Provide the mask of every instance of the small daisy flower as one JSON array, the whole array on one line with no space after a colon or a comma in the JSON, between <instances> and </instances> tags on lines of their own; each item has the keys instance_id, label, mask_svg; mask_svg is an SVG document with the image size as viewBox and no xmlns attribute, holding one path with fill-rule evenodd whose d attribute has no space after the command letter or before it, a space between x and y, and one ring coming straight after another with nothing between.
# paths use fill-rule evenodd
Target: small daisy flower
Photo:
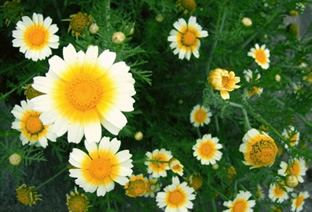
<instances>
[{"instance_id":1,"label":"small daisy flower","mask_svg":"<svg viewBox=\"0 0 312 212\"><path fill-rule=\"evenodd\" d=\"M149 179L146 179L147 183L147 187L145 193L144 192L144 197L155 197L155 193L159 191L160 189L160 184L156 181L158 180L150 176Z\"/></svg>"},{"instance_id":2,"label":"small daisy flower","mask_svg":"<svg viewBox=\"0 0 312 212\"><path fill-rule=\"evenodd\" d=\"M282 134L286 139L290 140L290 143L288 143L292 146L296 146L299 142L300 134L300 132L295 129L294 126L289 126L289 128L288 129L284 129L282 133ZM285 144L285 148L287 149L289 148L287 144Z\"/></svg>"},{"instance_id":3,"label":"small daisy flower","mask_svg":"<svg viewBox=\"0 0 312 212\"><path fill-rule=\"evenodd\" d=\"M269 191L269 197L273 202L278 201L276 202L281 203L283 202L289 198L288 193L289 192L293 191L293 189L286 186L284 182L282 181L283 182L274 183L270 184Z\"/></svg>"},{"instance_id":4,"label":"small daisy flower","mask_svg":"<svg viewBox=\"0 0 312 212\"><path fill-rule=\"evenodd\" d=\"M259 185L257 185L256 193L257 195L258 200L263 200L265 196L264 197L264 193L262 187Z\"/></svg>"},{"instance_id":5,"label":"small daisy flower","mask_svg":"<svg viewBox=\"0 0 312 212\"><path fill-rule=\"evenodd\" d=\"M182 11L186 14L189 13L193 13L195 11L196 7L196 1L194 0L177 0L177 4Z\"/></svg>"},{"instance_id":6,"label":"small daisy flower","mask_svg":"<svg viewBox=\"0 0 312 212\"><path fill-rule=\"evenodd\" d=\"M174 55L179 54L179 59L183 60L185 58L189 61L192 53L197 58L199 58L199 53L200 41L198 38L208 37L208 32L204 30L202 30L202 28L196 21L196 17L192 16L188 19L188 23L182 18L181 18L172 25L176 28L170 31L170 36L168 37L168 41L171 42L170 47L172 49L174 49L173 53L176 54Z\"/></svg>"},{"instance_id":7,"label":"small daisy flower","mask_svg":"<svg viewBox=\"0 0 312 212\"><path fill-rule=\"evenodd\" d=\"M219 90L222 98L225 100L230 98L229 92L234 90L235 89L240 87L241 86L235 84L240 82L240 77L236 77L234 72L233 71L227 72L229 71L222 69L218 68L213 70L211 70L207 80L215 90Z\"/></svg>"},{"instance_id":8,"label":"small daisy flower","mask_svg":"<svg viewBox=\"0 0 312 212\"><path fill-rule=\"evenodd\" d=\"M141 175L133 176L131 176L129 180L124 187L126 191L126 195L130 197L136 197L144 195L147 189L147 180L143 177L142 173Z\"/></svg>"},{"instance_id":9,"label":"small daisy flower","mask_svg":"<svg viewBox=\"0 0 312 212\"><path fill-rule=\"evenodd\" d=\"M309 197L309 193L306 191L304 192L300 192L299 194L295 195L293 199L292 200L291 211L298 212L303 210L304 200L308 198Z\"/></svg>"},{"instance_id":10,"label":"small daisy flower","mask_svg":"<svg viewBox=\"0 0 312 212\"><path fill-rule=\"evenodd\" d=\"M97 144L93 142L91 143L85 141L85 146L89 154L87 154L79 149L75 148L73 150L70 154L69 163L75 167L77 167L69 170L70 174L70 177L76 178L75 183L85 190L87 192L97 192L97 196L105 196L106 193L113 190L116 182L121 185L125 185L128 181L127 176L131 176L133 167L131 158L132 156L129 152L129 150L125 150L118 152L121 142L115 138L111 140L107 137L103 137L99 143Z\"/></svg>"},{"instance_id":11,"label":"small daisy flower","mask_svg":"<svg viewBox=\"0 0 312 212\"><path fill-rule=\"evenodd\" d=\"M196 173L192 175L186 179L187 182L189 186L193 188L196 192L199 188L201 188L203 184L203 177L199 174L201 173Z\"/></svg>"},{"instance_id":12,"label":"small daisy flower","mask_svg":"<svg viewBox=\"0 0 312 212\"><path fill-rule=\"evenodd\" d=\"M73 192L72 190L69 195L67 193L66 196L66 204L69 211L70 212L87 212L89 207L89 202L88 198L85 194L81 193L78 192L76 186Z\"/></svg>"},{"instance_id":13,"label":"small daisy flower","mask_svg":"<svg viewBox=\"0 0 312 212\"><path fill-rule=\"evenodd\" d=\"M263 69L268 69L269 67L270 59L269 61L270 53L268 49L267 50L265 45L263 45L260 47L258 43L257 45L256 43L255 48L251 48L249 52L248 51L248 56L250 56L254 58L256 63Z\"/></svg>"},{"instance_id":14,"label":"small daisy flower","mask_svg":"<svg viewBox=\"0 0 312 212\"><path fill-rule=\"evenodd\" d=\"M305 165L306 163L304 159L302 158L298 158L300 159L295 158L287 163L283 161L282 161L280 165L280 169L278 170L278 174L282 176L291 175L292 175L296 176L299 182L302 183L304 182L303 176L305 176L307 169L307 168Z\"/></svg>"},{"instance_id":15,"label":"small daisy flower","mask_svg":"<svg viewBox=\"0 0 312 212\"><path fill-rule=\"evenodd\" d=\"M256 70L255 72L255 76L253 76L253 74L251 70L248 69L243 71L244 73L245 78L247 82L252 83L256 83L261 77L260 73ZM254 87L248 89L247 92L247 97L249 98L256 94L260 96L262 94L263 90L263 88L255 86L252 86Z\"/></svg>"},{"instance_id":16,"label":"small daisy flower","mask_svg":"<svg viewBox=\"0 0 312 212\"><path fill-rule=\"evenodd\" d=\"M199 160L200 160L202 165L207 165L211 164L212 165L216 163L216 161L217 161L221 160L222 156L222 152L218 150L222 148L222 146L223 145L219 144L219 139L216 137L211 137L211 134L205 134L202 139L197 139L196 143L193 147L192 149L194 150L193 155L195 157Z\"/></svg>"},{"instance_id":17,"label":"small daisy flower","mask_svg":"<svg viewBox=\"0 0 312 212\"><path fill-rule=\"evenodd\" d=\"M179 174L181 177L183 174L183 167L184 167L179 160L175 158L171 158L169 161L169 166L171 170L175 173Z\"/></svg>"},{"instance_id":18,"label":"small daisy flower","mask_svg":"<svg viewBox=\"0 0 312 212\"><path fill-rule=\"evenodd\" d=\"M63 48L63 53L64 59L54 55L49 61L50 68L45 77L34 77L33 87L44 94L32 99L36 110L42 112L40 118L44 124L53 124L52 130L58 137L68 132L67 136L68 142L79 143L85 134L87 142L98 142L101 138L102 133L101 124L111 133L116 136L122 128L126 125L127 119L122 112L126 112L133 111L133 104L135 100L131 97L136 93L134 87L135 82L132 75L129 71L130 67L123 62L114 63L116 54L107 50L98 55L98 46L89 46L85 54L81 51L77 52L72 44L67 45L69 46Z\"/></svg>"},{"instance_id":19,"label":"small daisy flower","mask_svg":"<svg viewBox=\"0 0 312 212\"><path fill-rule=\"evenodd\" d=\"M43 19L43 15L34 13L31 20L28 16L22 16L22 21L18 21L16 26L16 30L13 31L13 35L14 39L12 42L14 47L19 47L20 52L24 53L26 58L35 61L44 59L52 54L51 48L57 49L59 45L59 37L54 34L58 31L58 27L54 24L51 24L53 20L49 17Z\"/></svg>"},{"instance_id":20,"label":"small daisy flower","mask_svg":"<svg viewBox=\"0 0 312 212\"><path fill-rule=\"evenodd\" d=\"M278 150L278 149L273 139L265 133L264 132L260 133L257 129L251 129L244 135L243 139L243 143L239 146L239 151L243 153L245 161L242 162L246 165L252 166L250 167L252 168L259 168L265 166L270 166L274 163Z\"/></svg>"},{"instance_id":21,"label":"small daisy flower","mask_svg":"<svg viewBox=\"0 0 312 212\"><path fill-rule=\"evenodd\" d=\"M165 177L167 176L167 172L165 171L170 169L169 164L169 162L172 157L172 156L171 152L164 149L159 149L161 150L156 149L151 153L152 152L147 152L146 155L147 159L145 162L145 166L146 164L148 168L147 170L150 175L151 173L154 178Z\"/></svg>"},{"instance_id":22,"label":"small daisy flower","mask_svg":"<svg viewBox=\"0 0 312 212\"><path fill-rule=\"evenodd\" d=\"M20 139L23 145L27 144L34 145L38 147L42 147L45 148L48 144L48 140L56 142L56 136L51 130L51 126L43 124L40 118L41 113L35 110L34 111L34 106L30 101L21 101L21 106L15 105L11 113L15 116L15 120L12 124L12 128L17 130L21 132Z\"/></svg>"},{"instance_id":23,"label":"small daisy flower","mask_svg":"<svg viewBox=\"0 0 312 212\"><path fill-rule=\"evenodd\" d=\"M193 125L194 127L198 127L202 126L206 124L207 125L209 124L211 120L210 118L212 115L211 111L210 113L210 108L208 107L203 106L199 105L195 105L190 114L190 121Z\"/></svg>"},{"instance_id":24,"label":"small daisy flower","mask_svg":"<svg viewBox=\"0 0 312 212\"><path fill-rule=\"evenodd\" d=\"M233 201L228 201L224 202L223 206L230 208L222 212L249 212L254 210L252 209L255 205L255 200L250 200L248 199L252 196L250 192L248 191L239 191L239 192Z\"/></svg>"},{"instance_id":25,"label":"small daisy flower","mask_svg":"<svg viewBox=\"0 0 312 212\"><path fill-rule=\"evenodd\" d=\"M30 206L35 205L38 200L40 200L41 195L36 192L34 186L28 186L25 184L22 185L16 189L16 196L18 201L23 204L26 205Z\"/></svg>"},{"instance_id":26,"label":"small daisy flower","mask_svg":"<svg viewBox=\"0 0 312 212\"><path fill-rule=\"evenodd\" d=\"M195 199L194 190L194 189L189 187L186 182L180 183L179 178L177 177L173 177L172 180L172 184L165 187L163 192L158 192L156 198L157 204L159 208L165 208L165 211L175 212L186 211L193 208L193 204L191 201Z\"/></svg>"}]
</instances>

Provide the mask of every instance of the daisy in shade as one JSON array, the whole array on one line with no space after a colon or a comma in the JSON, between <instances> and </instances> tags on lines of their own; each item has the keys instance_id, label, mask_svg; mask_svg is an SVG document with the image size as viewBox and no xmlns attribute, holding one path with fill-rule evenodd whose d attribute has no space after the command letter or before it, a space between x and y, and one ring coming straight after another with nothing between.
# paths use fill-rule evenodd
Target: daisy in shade
<instances>
[{"instance_id":1,"label":"daisy in shade","mask_svg":"<svg viewBox=\"0 0 312 212\"><path fill-rule=\"evenodd\" d=\"M286 139L290 140L289 144L292 146L296 146L299 142L300 134L300 132L295 129L294 126L289 126L289 128L288 129L284 129L282 133L282 134ZM287 144L285 144L285 148L287 149L289 148Z\"/></svg>"},{"instance_id":2,"label":"daisy in shade","mask_svg":"<svg viewBox=\"0 0 312 212\"><path fill-rule=\"evenodd\" d=\"M304 200L309 197L309 196L308 192L304 191L306 192L300 192L299 194L295 195L293 199L292 200L291 211L298 212L303 210Z\"/></svg>"},{"instance_id":3,"label":"daisy in shade","mask_svg":"<svg viewBox=\"0 0 312 212\"><path fill-rule=\"evenodd\" d=\"M229 92L234 90L235 89L240 87L241 86L235 84L240 82L240 77L236 77L234 72L232 71L228 72L227 70L218 68L213 70L211 70L207 80L215 90L219 90L220 92L221 97L225 100L230 98Z\"/></svg>"},{"instance_id":4,"label":"daisy in shade","mask_svg":"<svg viewBox=\"0 0 312 212\"><path fill-rule=\"evenodd\" d=\"M145 192L143 196L146 197L155 197L155 193L159 191L160 189L160 184L156 181L158 180L150 176L148 179L146 178L147 183L147 187Z\"/></svg>"},{"instance_id":5,"label":"daisy in shade","mask_svg":"<svg viewBox=\"0 0 312 212\"><path fill-rule=\"evenodd\" d=\"M136 197L144 195L147 189L147 181L143 176L142 174L135 176L131 176L129 180L124 187L126 191L127 192L125 192L127 196L135 198Z\"/></svg>"},{"instance_id":6,"label":"daisy in shade","mask_svg":"<svg viewBox=\"0 0 312 212\"><path fill-rule=\"evenodd\" d=\"M168 211L173 212L188 211L188 210L193 208L193 204L191 201L195 199L194 190L194 189L189 187L186 182L180 183L179 178L177 177L173 177L172 180L172 184L165 187L163 192L158 192L156 198L157 204L159 208L165 208L165 211L168 212Z\"/></svg>"},{"instance_id":7,"label":"daisy in shade","mask_svg":"<svg viewBox=\"0 0 312 212\"><path fill-rule=\"evenodd\" d=\"M222 145L218 143L219 141L220 140L216 137L211 137L211 134L205 134L202 139L197 139L196 143L193 147L192 149L194 150L193 155L199 160L200 160L202 165L207 165L211 164L212 165L216 163L216 161L217 161L221 160L222 154L222 152L218 150L222 148Z\"/></svg>"},{"instance_id":8,"label":"daisy in shade","mask_svg":"<svg viewBox=\"0 0 312 212\"><path fill-rule=\"evenodd\" d=\"M258 200L263 200L265 198L263 190L261 186L259 185L257 185L256 193L257 195Z\"/></svg>"},{"instance_id":9,"label":"daisy in shade","mask_svg":"<svg viewBox=\"0 0 312 212\"><path fill-rule=\"evenodd\" d=\"M170 36L168 37L168 41L171 42L170 47L172 49L174 49L173 53L176 54L174 55L179 54L179 59L183 60L185 58L189 61L192 53L197 58L199 58L199 52L200 42L199 38L207 37L208 36L208 32L204 30L202 30L202 28L196 21L196 17L191 16L188 21L188 23L182 18L181 18L173 24L174 28L176 28L170 31Z\"/></svg>"},{"instance_id":10,"label":"daisy in shade","mask_svg":"<svg viewBox=\"0 0 312 212\"><path fill-rule=\"evenodd\" d=\"M54 34L58 31L58 27L54 24L50 24L52 23L52 18L48 17L44 19L42 15L40 14L33 13L32 19L27 16L22 16L22 21L18 21L16 26L16 30L13 31L13 38L14 36L13 45L15 47L19 47L20 52L24 53L26 58L35 61L44 59L52 54L51 48L57 49L59 45L59 37Z\"/></svg>"},{"instance_id":11,"label":"daisy in shade","mask_svg":"<svg viewBox=\"0 0 312 212\"><path fill-rule=\"evenodd\" d=\"M147 170L150 175L151 173L154 178L165 177L167 176L167 172L165 171L170 169L169 164L169 162L172 157L172 156L171 152L164 149L159 149L161 150L156 149L152 152L147 152L146 155L147 159L145 162L145 166L146 164L148 168Z\"/></svg>"},{"instance_id":12,"label":"daisy in shade","mask_svg":"<svg viewBox=\"0 0 312 212\"><path fill-rule=\"evenodd\" d=\"M211 120L210 118L212 115L212 114L209 107L202 106L200 105L196 105L192 110L190 116L190 122L192 123L194 127L199 127L204 125L208 125L209 124Z\"/></svg>"},{"instance_id":13,"label":"daisy in shade","mask_svg":"<svg viewBox=\"0 0 312 212\"><path fill-rule=\"evenodd\" d=\"M248 83L252 84L257 83L257 82L260 78L261 77L260 73L258 73L257 69L255 72L255 76L253 76L253 74L251 70L248 69L243 71L244 73L245 78ZM247 97L249 98L256 94L259 96L262 94L263 90L263 88L255 86L252 86L252 88L249 88L247 91Z\"/></svg>"},{"instance_id":14,"label":"daisy in shade","mask_svg":"<svg viewBox=\"0 0 312 212\"><path fill-rule=\"evenodd\" d=\"M269 61L270 53L268 49L266 49L265 45L263 45L260 47L258 43L257 45L256 43L255 48L251 48L249 52L248 51L248 56L250 56L254 58L256 63L263 69L268 69L269 67L270 59Z\"/></svg>"},{"instance_id":15,"label":"daisy in shade","mask_svg":"<svg viewBox=\"0 0 312 212\"><path fill-rule=\"evenodd\" d=\"M51 132L51 126L43 124L39 117L41 113L33 109L33 105L30 101L21 101L21 106L15 105L11 113L15 116L15 120L12 124L12 128L17 130L21 132L20 136L20 140L21 140L23 145L27 144L34 145L38 147L42 147L45 148L48 144L48 140L52 141L56 141L56 135Z\"/></svg>"},{"instance_id":16,"label":"daisy in shade","mask_svg":"<svg viewBox=\"0 0 312 212\"><path fill-rule=\"evenodd\" d=\"M274 163L278 150L278 149L273 139L265 133L264 132L260 133L257 129L251 129L244 135L243 139L243 143L239 146L239 151L243 153L245 161L242 162L246 165L252 166L250 167L252 168L259 168L265 166L270 166Z\"/></svg>"},{"instance_id":17,"label":"daisy in shade","mask_svg":"<svg viewBox=\"0 0 312 212\"><path fill-rule=\"evenodd\" d=\"M255 200L250 200L248 199L252 196L250 192L248 191L239 191L239 192L233 201L228 201L224 202L223 206L230 208L222 212L249 212L254 210L252 209L255 205Z\"/></svg>"},{"instance_id":18,"label":"daisy in shade","mask_svg":"<svg viewBox=\"0 0 312 212\"><path fill-rule=\"evenodd\" d=\"M75 148L73 150L70 154L69 163L75 167L75 168L69 170L70 174L70 177L76 178L75 183L85 190L87 192L97 192L97 196L104 196L108 192L114 189L115 183L116 182L121 185L125 185L129 181L127 176L131 176L133 167L131 158L132 156L129 152L129 150L125 150L118 152L121 142L115 138L111 140L107 137L103 137L98 144L94 142L89 142L85 141L85 146L89 154L87 154L79 149Z\"/></svg>"},{"instance_id":19,"label":"daisy in shade","mask_svg":"<svg viewBox=\"0 0 312 212\"><path fill-rule=\"evenodd\" d=\"M134 99L131 97L136 93L134 87L135 82L129 70L130 68L123 62L114 63L116 54L107 50L98 55L98 46L89 46L85 54L82 50L77 53L73 45L69 44L68 46L63 48L63 53L64 59L54 55L49 61L50 68L45 77L35 77L32 87L44 94L30 100L35 104L35 109L42 112L40 117L44 124L53 124L52 130L58 137L68 132L67 136L68 142L79 143L84 135L89 142L98 142L101 138L101 124L112 134L117 135L122 128L126 125L127 120L123 112L133 111L133 107Z\"/></svg>"},{"instance_id":20,"label":"daisy in shade","mask_svg":"<svg viewBox=\"0 0 312 212\"><path fill-rule=\"evenodd\" d=\"M284 182L285 181L281 181L281 182L272 183L269 188L269 197L273 202L278 201L276 202L281 203L283 202L289 198L288 193L289 192L293 191L293 189L286 186Z\"/></svg>"},{"instance_id":21,"label":"daisy in shade","mask_svg":"<svg viewBox=\"0 0 312 212\"><path fill-rule=\"evenodd\" d=\"M305 176L307 169L305 160L302 158L296 158L292 160L291 160L287 163L283 161L282 161L280 165L280 169L278 170L278 174L282 176L291 175L292 175L296 176L299 182L302 183L304 182L303 176Z\"/></svg>"}]
</instances>

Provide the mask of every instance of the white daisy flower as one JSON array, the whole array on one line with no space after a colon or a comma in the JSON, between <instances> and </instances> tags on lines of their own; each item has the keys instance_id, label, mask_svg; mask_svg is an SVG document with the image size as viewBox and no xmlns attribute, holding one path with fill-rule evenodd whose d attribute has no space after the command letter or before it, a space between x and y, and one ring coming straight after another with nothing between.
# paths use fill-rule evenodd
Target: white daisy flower
<instances>
[{"instance_id":1,"label":"white daisy flower","mask_svg":"<svg viewBox=\"0 0 312 212\"><path fill-rule=\"evenodd\" d=\"M179 59L183 60L185 58L189 61L192 53L197 58L199 58L199 53L200 41L198 38L208 37L208 32L204 30L202 30L202 28L196 21L196 17L192 16L188 19L188 23L182 18L181 18L173 24L173 25L175 29L171 30L168 39L171 43L169 48L174 49L173 53L176 54L174 55L179 54Z\"/></svg>"},{"instance_id":2,"label":"white daisy flower","mask_svg":"<svg viewBox=\"0 0 312 212\"><path fill-rule=\"evenodd\" d=\"M299 142L300 134L300 132L295 129L294 126L289 126L288 129L284 129L282 133L282 134L286 139L290 140L290 143L288 143L292 146L296 146ZM285 144L285 148L287 149L289 148L287 144Z\"/></svg>"},{"instance_id":3,"label":"white daisy flower","mask_svg":"<svg viewBox=\"0 0 312 212\"><path fill-rule=\"evenodd\" d=\"M185 212L193 208L193 204L191 201L195 199L194 190L194 189L188 186L186 182L180 183L179 178L177 177L173 177L172 180L172 184L165 187L163 192L158 192L156 198L157 204L159 208L165 208L165 212Z\"/></svg>"},{"instance_id":4,"label":"white daisy flower","mask_svg":"<svg viewBox=\"0 0 312 212\"><path fill-rule=\"evenodd\" d=\"M32 20L27 16L22 16L22 21L18 21L16 26L16 30L13 31L13 37L16 38L12 41L14 47L19 47L20 52L24 53L26 58L35 61L44 59L52 54L51 48L57 49L59 45L59 37L55 34L58 30L57 24L51 24L53 20L49 17L45 18L40 14L33 13Z\"/></svg>"},{"instance_id":5,"label":"white daisy flower","mask_svg":"<svg viewBox=\"0 0 312 212\"><path fill-rule=\"evenodd\" d=\"M75 183L86 191L92 193L96 191L98 196L104 196L108 192L114 189L115 182L121 185L125 185L128 181L127 176L131 176L133 164L131 158L132 156L129 152L129 150L125 150L118 152L121 142L115 138L111 140L107 137L103 137L99 143L89 142L85 141L85 146L88 152L88 154L75 147L70 154L69 163L75 167L69 170L70 174L70 177L76 178Z\"/></svg>"},{"instance_id":6,"label":"white daisy flower","mask_svg":"<svg viewBox=\"0 0 312 212\"><path fill-rule=\"evenodd\" d=\"M222 156L222 152L218 150L222 148L222 145L218 143L219 139L216 137L211 137L211 134L205 134L202 139L197 139L196 143L193 147L192 149L194 150L193 155L195 157L199 160L200 160L202 165L207 165L211 164L212 165L217 163L215 162L221 160Z\"/></svg>"},{"instance_id":7,"label":"white daisy flower","mask_svg":"<svg viewBox=\"0 0 312 212\"><path fill-rule=\"evenodd\" d=\"M147 184L147 188L144 195L142 196L147 197L155 197L155 193L159 191L160 189L160 185L157 181L157 179L152 177L151 175L148 179L146 177Z\"/></svg>"},{"instance_id":8,"label":"white daisy flower","mask_svg":"<svg viewBox=\"0 0 312 212\"><path fill-rule=\"evenodd\" d=\"M309 193L306 191L304 192L300 192L299 194L295 195L293 199L292 198L291 211L298 212L303 210L304 200L308 198L309 197Z\"/></svg>"},{"instance_id":9,"label":"white daisy flower","mask_svg":"<svg viewBox=\"0 0 312 212\"><path fill-rule=\"evenodd\" d=\"M58 137L68 132L67 136L68 142L79 143L85 134L87 142L97 142L101 139L102 133L101 124L112 134L117 135L122 128L126 125L127 120L123 112L133 111L133 104L135 100L131 97L136 93L134 87L135 82L132 75L129 71L130 67L123 62L114 63L116 54L107 50L98 55L98 46L89 46L85 54L82 50L77 53L73 45L69 44L68 46L63 48L63 53L64 59L54 55L49 61L50 68L45 77L35 77L33 87L44 94L31 100L35 104L35 109L42 112L41 118L44 124L53 124L52 130Z\"/></svg>"},{"instance_id":10,"label":"white daisy flower","mask_svg":"<svg viewBox=\"0 0 312 212\"><path fill-rule=\"evenodd\" d=\"M23 145L27 144L34 145L38 147L42 147L45 148L48 144L48 140L56 142L56 135L51 132L51 125L44 125L39 117L42 114L34 109L34 106L30 101L21 101L21 106L15 105L11 113L15 116L15 120L12 124L12 128L17 130L21 132L20 136L20 140L21 140Z\"/></svg>"},{"instance_id":11,"label":"white daisy flower","mask_svg":"<svg viewBox=\"0 0 312 212\"><path fill-rule=\"evenodd\" d=\"M282 176L291 175L292 175L296 176L299 182L302 183L304 182L303 176L305 176L307 169L305 160L302 158L296 158L292 160L291 160L287 163L283 161L282 161L280 165L280 169L278 170L278 174Z\"/></svg>"},{"instance_id":12,"label":"white daisy flower","mask_svg":"<svg viewBox=\"0 0 312 212\"><path fill-rule=\"evenodd\" d=\"M270 53L268 49L267 50L265 45L263 45L260 47L258 43L257 45L256 43L255 48L251 48L249 52L248 51L248 56L250 56L254 58L256 63L264 69L268 69L269 67L270 59L269 61Z\"/></svg>"},{"instance_id":13,"label":"white daisy flower","mask_svg":"<svg viewBox=\"0 0 312 212\"><path fill-rule=\"evenodd\" d=\"M288 191L289 192L293 191L293 189L286 186L284 182L282 181L283 182L274 183L270 184L269 191L269 197L273 202L277 201L275 202L281 203L288 199L289 199Z\"/></svg>"},{"instance_id":14,"label":"white daisy flower","mask_svg":"<svg viewBox=\"0 0 312 212\"><path fill-rule=\"evenodd\" d=\"M222 211L225 212L250 212L254 210L252 209L255 205L255 200L250 200L248 199L252 196L250 192L248 191L239 191L239 192L233 201L228 201L224 202L223 206L230 208Z\"/></svg>"},{"instance_id":15,"label":"white daisy flower","mask_svg":"<svg viewBox=\"0 0 312 212\"><path fill-rule=\"evenodd\" d=\"M209 124L211 120L210 118L212 115L211 111L210 113L210 108L208 107L203 106L199 105L195 105L190 114L190 122L192 123L194 127L198 127L202 126L207 125Z\"/></svg>"},{"instance_id":16,"label":"white daisy flower","mask_svg":"<svg viewBox=\"0 0 312 212\"><path fill-rule=\"evenodd\" d=\"M148 173L152 175L154 178L165 177L167 176L167 172L165 171L170 169L169 164L169 162L172 157L172 156L171 152L164 149L159 149L161 150L156 149L151 153L152 152L147 152L146 154L147 160L145 161L145 165L147 165L148 169L147 168Z\"/></svg>"}]
</instances>

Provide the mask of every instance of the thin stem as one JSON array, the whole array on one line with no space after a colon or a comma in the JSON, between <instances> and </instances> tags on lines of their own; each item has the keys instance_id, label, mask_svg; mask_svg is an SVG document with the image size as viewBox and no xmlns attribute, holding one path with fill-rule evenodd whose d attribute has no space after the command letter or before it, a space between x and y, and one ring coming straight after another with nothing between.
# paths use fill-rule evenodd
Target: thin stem
<instances>
[{"instance_id":1,"label":"thin stem","mask_svg":"<svg viewBox=\"0 0 312 212\"><path fill-rule=\"evenodd\" d=\"M243 105L237 103L231 102L229 102L230 105L234 107L238 107L238 108L242 109L242 111L244 118L244 123L246 130L252 129L251 128L251 127L248 116L247 112Z\"/></svg>"},{"instance_id":2,"label":"thin stem","mask_svg":"<svg viewBox=\"0 0 312 212\"><path fill-rule=\"evenodd\" d=\"M67 166L61 170L53 176L44 182L40 184L40 185L36 187L36 190L38 190L45 185L52 181L57 177L63 173L64 171L68 170L68 167Z\"/></svg>"},{"instance_id":3,"label":"thin stem","mask_svg":"<svg viewBox=\"0 0 312 212\"><path fill-rule=\"evenodd\" d=\"M197 128L196 126L196 131L199 138L203 137L202 136L201 133L198 126Z\"/></svg>"},{"instance_id":4,"label":"thin stem","mask_svg":"<svg viewBox=\"0 0 312 212\"><path fill-rule=\"evenodd\" d=\"M213 212L217 212L216 203L215 205L215 200L213 197L211 200Z\"/></svg>"},{"instance_id":5,"label":"thin stem","mask_svg":"<svg viewBox=\"0 0 312 212\"><path fill-rule=\"evenodd\" d=\"M108 211L111 211L111 208L109 198L109 193L106 194L107 198L107 205Z\"/></svg>"},{"instance_id":6,"label":"thin stem","mask_svg":"<svg viewBox=\"0 0 312 212\"><path fill-rule=\"evenodd\" d=\"M217 193L219 195L225 200L229 200L229 198L228 198L223 194L211 186L207 183L206 184L208 187L210 189Z\"/></svg>"},{"instance_id":7,"label":"thin stem","mask_svg":"<svg viewBox=\"0 0 312 212\"><path fill-rule=\"evenodd\" d=\"M105 17L106 25L107 29L109 27L110 17L110 0L105 0L105 10L106 16Z\"/></svg>"},{"instance_id":8,"label":"thin stem","mask_svg":"<svg viewBox=\"0 0 312 212\"><path fill-rule=\"evenodd\" d=\"M221 131L220 130L218 118L219 117L215 116L215 124L217 132Z\"/></svg>"}]
</instances>

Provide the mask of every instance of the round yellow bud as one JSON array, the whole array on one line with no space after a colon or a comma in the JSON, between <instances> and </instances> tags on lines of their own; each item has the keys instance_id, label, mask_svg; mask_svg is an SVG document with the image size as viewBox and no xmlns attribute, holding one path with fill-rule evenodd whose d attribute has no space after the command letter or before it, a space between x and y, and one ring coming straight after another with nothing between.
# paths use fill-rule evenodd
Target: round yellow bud
<instances>
[{"instance_id":1,"label":"round yellow bud","mask_svg":"<svg viewBox=\"0 0 312 212\"><path fill-rule=\"evenodd\" d=\"M250 18L246 17L245 16L242 20L243 25L247 27L250 27L252 24L252 20Z\"/></svg>"},{"instance_id":2,"label":"round yellow bud","mask_svg":"<svg viewBox=\"0 0 312 212\"><path fill-rule=\"evenodd\" d=\"M220 167L219 166L216 162L215 165L214 163L212 167L215 171L216 170Z\"/></svg>"},{"instance_id":3,"label":"round yellow bud","mask_svg":"<svg viewBox=\"0 0 312 212\"><path fill-rule=\"evenodd\" d=\"M96 23L92 23L89 28L89 32L92 34L96 34L99 30L99 28L97 24Z\"/></svg>"},{"instance_id":4,"label":"round yellow bud","mask_svg":"<svg viewBox=\"0 0 312 212\"><path fill-rule=\"evenodd\" d=\"M163 22L164 18L161 14L157 14L155 18L156 21L160 23Z\"/></svg>"},{"instance_id":5,"label":"round yellow bud","mask_svg":"<svg viewBox=\"0 0 312 212\"><path fill-rule=\"evenodd\" d=\"M285 179L285 183L288 187L293 188L297 186L298 184L298 180L296 176L294 175L287 175Z\"/></svg>"},{"instance_id":6,"label":"round yellow bud","mask_svg":"<svg viewBox=\"0 0 312 212\"><path fill-rule=\"evenodd\" d=\"M137 131L139 132L136 132L134 136L135 140L139 141L143 139L143 133L141 131Z\"/></svg>"},{"instance_id":7,"label":"round yellow bud","mask_svg":"<svg viewBox=\"0 0 312 212\"><path fill-rule=\"evenodd\" d=\"M276 74L275 77L276 82L280 82L281 78L282 77L278 74Z\"/></svg>"},{"instance_id":8,"label":"round yellow bud","mask_svg":"<svg viewBox=\"0 0 312 212\"><path fill-rule=\"evenodd\" d=\"M17 166L21 163L22 159L21 155L17 153L14 153L9 156L9 161L11 165Z\"/></svg>"},{"instance_id":9,"label":"round yellow bud","mask_svg":"<svg viewBox=\"0 0 312 212\"><path fill-rule=\"evenodd\" d=\"M112 39L113 43L118 44L122 44L124 42L125 38L125 34L122 32L115 32L112 37Z\"/></svg>"}]
</instances>

